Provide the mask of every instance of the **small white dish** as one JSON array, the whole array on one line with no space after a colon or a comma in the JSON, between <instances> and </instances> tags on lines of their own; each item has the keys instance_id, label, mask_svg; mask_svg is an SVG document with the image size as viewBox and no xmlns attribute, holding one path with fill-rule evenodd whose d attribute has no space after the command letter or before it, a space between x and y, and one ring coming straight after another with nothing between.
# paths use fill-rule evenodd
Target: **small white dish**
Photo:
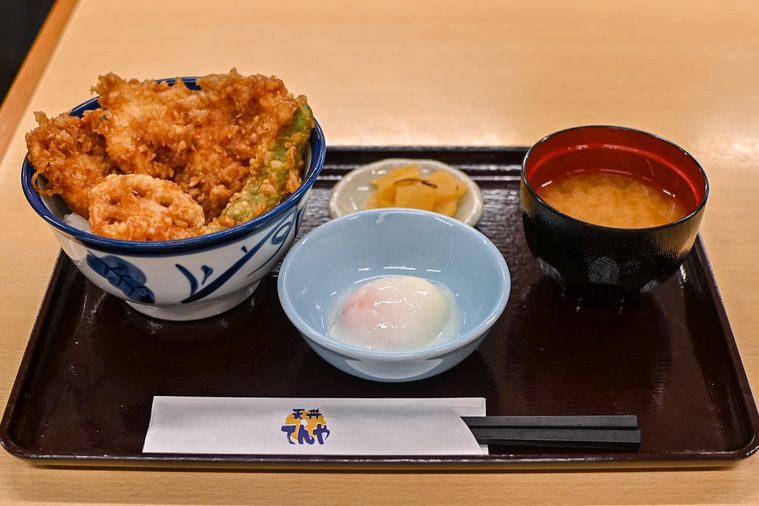
<instances>
[{"instance_id":1,"label":"small white dish","mask_svg":"<svg viewBox=\"0 0 759 506\"><path fill-rule=\"evenodd\" d=\"M471 178L461 171L436 160L420 159L405 159L395 158L378 161L361 167L346 174L332 189L328 205L329 213L332 218L338 218L348 214L363 210L369 197L375 190L371 181L397 168L409 165L414 165L418 166L423 177L441 170L447 171L464 182L467 187L467 192L459 201L457 211L454 218L468 225L473 226L479 222L483 212L483 200L479 187Z\"/></svg>"}]
</instances>

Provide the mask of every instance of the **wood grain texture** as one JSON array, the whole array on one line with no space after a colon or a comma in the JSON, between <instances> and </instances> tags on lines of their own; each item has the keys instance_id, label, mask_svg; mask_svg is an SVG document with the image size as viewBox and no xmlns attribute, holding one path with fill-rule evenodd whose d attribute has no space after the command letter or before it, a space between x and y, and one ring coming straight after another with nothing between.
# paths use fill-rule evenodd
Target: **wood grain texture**
<instances>
[{"instance_id":1,"label":"wood grain texture","mask_svg":"<svg viewBox=\"0 0 759 506\"><path fill-rule=\"evenodd\" d=\"M292 90L308 95L330 144L417 144L528 145L558 128L591 123L619 124L653 131L687 148L703 163L710 177L711 195L701 230L752 385L759 385L759 318L754 293L759 281L755 258L759 243L755 193L759 185L759 29L759 3L741 1L605 2L601 0L484 2L480 0L427 2L392 0L361 3L342 1L257 3L223 0L212 3L186 0L83 0L76 8L37 87L28 80L16 94L34 91L16 130L0 136L10 142L0 169L0 196L5 207L0 228L0 317L4 332L0 344L0 399L6 399L57 253L57 244L44 223L27 207L18 184L24 133L34 126L32 111L61 112L87 99L98 74L109 71L140 78L201 74L237 68L244 73L260 72L280 75ZM759 504L759 459L754 456L729 469L698 471L450 473L269 473L79 470L34 468L3 453L0 457L0 502L12 504L244 504L383 504L458 503L515 504ZM26 64L45 66L39 55Z\"/></svg>"},{"instance_id":2,"label":"wood grain texture","mask_svg":"<svg viewBox=\"0 0 759 506\"><path fill-rule=\"evenodd\" d=\"M43 71L60 38L62 32L76 4L76 0L57 0L48 15L14 80L0 108L0 160L15 132L16 126L25 110Z\"/></svg>"}]
</instances>

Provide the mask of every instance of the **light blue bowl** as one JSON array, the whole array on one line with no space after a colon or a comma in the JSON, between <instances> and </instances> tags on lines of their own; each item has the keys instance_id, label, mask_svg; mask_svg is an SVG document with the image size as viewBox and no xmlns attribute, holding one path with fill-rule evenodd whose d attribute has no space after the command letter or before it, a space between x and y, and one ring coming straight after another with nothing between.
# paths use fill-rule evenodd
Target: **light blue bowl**
<instances>
[{"instance_id":1,"label":"light blue bowl","mask_svg":"<svg viewBox=\"0 0 759 506\"><path fill-rule=\"evenodd\" d=\"M286 314L312 348L329 363L345 372L362 378L386 382L413 381L436 375L456 365L477 348L504 310L510 293L510 277L507 265L500 251L480 232L458 221L435 213L406 209L378 209L347 215L318 227L293 246L282 264L278 281L279 298ZM453 292L459 309L460 331L455 339L438 345L407 352L379 351L349 345L327 337L330 315L345 294L367 279L387 275L414 275L442 284Z\"/></svg>"}]
</instances>

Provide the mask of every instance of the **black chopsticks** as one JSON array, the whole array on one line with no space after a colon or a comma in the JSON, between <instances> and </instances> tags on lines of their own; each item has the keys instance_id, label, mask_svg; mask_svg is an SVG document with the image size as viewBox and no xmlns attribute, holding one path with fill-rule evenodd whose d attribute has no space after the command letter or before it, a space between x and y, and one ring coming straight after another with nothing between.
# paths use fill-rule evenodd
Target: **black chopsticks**
<instances>
[{"instance_id":1,"label":"black chopsticks","mask_svg":"<svg viewBox=\"0 0 759 506\"><path fill-rule=\"evenodd\" d=\"M637 417L632 415L591 415L589 416L506 416L462 417L480 444L493 444L515 446L529 446L575 448L614 449L630 450L639 448L641 435L637 422Z\"/></svg>"}]
</instances>

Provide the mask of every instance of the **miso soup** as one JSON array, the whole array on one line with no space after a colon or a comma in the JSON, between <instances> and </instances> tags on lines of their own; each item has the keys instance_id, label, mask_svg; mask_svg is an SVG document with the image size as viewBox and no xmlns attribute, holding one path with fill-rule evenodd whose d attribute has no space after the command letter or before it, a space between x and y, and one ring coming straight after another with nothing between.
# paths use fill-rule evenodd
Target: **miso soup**
<instances>
[{"instance_id":1,"label":"miso soup","mask_svg":"<svg viewBox=\"0 0 759 506\"><path fill-rule=\"evenodd\" d=\"M689 211L678 201L677 197L652 183L630 175L604 171L583 172L571 173L544 184L538 191L541 198L554 208L576 219L598 225L617 228L647 228L668 224L685 216Z\"/></svg>"}]
</instances>

